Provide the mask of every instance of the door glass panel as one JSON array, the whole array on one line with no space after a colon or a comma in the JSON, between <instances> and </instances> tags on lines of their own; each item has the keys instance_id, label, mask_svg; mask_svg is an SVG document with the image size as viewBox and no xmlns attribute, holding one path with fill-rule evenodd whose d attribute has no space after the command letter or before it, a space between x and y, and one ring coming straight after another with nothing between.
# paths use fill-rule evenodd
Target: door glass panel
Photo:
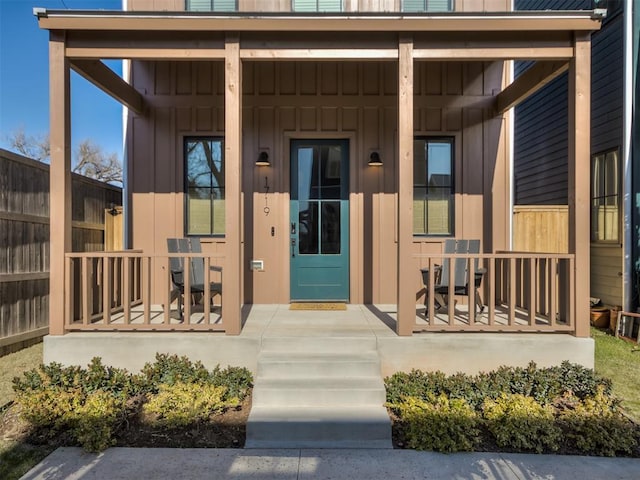
<instances>
[{"instance_id":1,"label":"door glass panel","mask_svg":"<svg viewBox=\"0 0 640 480\"><path fill-rule=\"evenodd\" d=\"M322 191L321 196L322 199L341 199L341 167L342 153L339 146L326 146L321 148L321 169L322 171L321 186Z\"/></svg>"},{"instance_id":2,"label":"door glass panel","mask_svg":"<svg viewBox=\"0 0 640 480\"><path fill-rule=\"evenodd\" d=\"M321 225L322 247L322 254L340 254L341 237L340 226L340 201L326 201L322 203L322 220Z\"/></svg>"},{"instance_id":3,"label":"door glass panel","mask_svg":"<svg viewBox=\"0 0 640 480\"><path fill-rule=\"evenodd\" d=\"M317 163L317 159L314 153L314 148L310 147L300 147L298 151L298 200L305 200L318 198L318 177L317 172L318 168Z\"/></svg>"},{"instance_id":4,"label":"door glass panel","mask_svg":"<svg viewBox=\"0 0 640 480\"><path fill-rule=\"evenodd\" d=\"M318 232L318 201L299 201L299 208L298 224L299 232L299 254L318 254L318 241L319 237Z\"/></svg>"}]
</instances>

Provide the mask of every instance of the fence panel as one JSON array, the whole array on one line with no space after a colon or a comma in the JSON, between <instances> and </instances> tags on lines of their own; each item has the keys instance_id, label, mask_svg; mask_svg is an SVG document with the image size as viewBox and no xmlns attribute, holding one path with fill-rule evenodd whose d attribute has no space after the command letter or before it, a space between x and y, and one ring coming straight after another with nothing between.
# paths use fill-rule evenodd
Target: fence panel
<instances>
[{"instance_id":1,"label":"fence panel","mask_svg":"<svg viewBox=\"0 0 640 480\"><path fill-rule=\"evenodd\" d=\"M48 332L49 284L49 165L0 149L0 355L14 351L37 340ZM104 251L105 223L105 208L122 203L122 192L121 188L72 174L72 248L74 252Z\"/></svg>"}]
</instances>

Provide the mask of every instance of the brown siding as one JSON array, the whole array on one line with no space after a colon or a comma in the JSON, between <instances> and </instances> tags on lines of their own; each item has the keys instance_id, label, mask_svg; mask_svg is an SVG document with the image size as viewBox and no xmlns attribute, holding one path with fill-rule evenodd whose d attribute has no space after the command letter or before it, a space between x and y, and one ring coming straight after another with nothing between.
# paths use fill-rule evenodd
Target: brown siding
<instances>
[{"instance_id":1,"label":"brown siding","mask_svg":"<svg viewBox=\"0 0 640 480\"><path fill-rule=\"evenodd\" d=\"M357 62L243 62L243 164L245 303L289 303L289 237L288 233L289 141L294 138L346 138L350 140L351 182L351 302L395 303L396 293L396 209L395 151L396 147L397 72L395 63ZM140 91L147 91L146 99L151 107L147 118L130 118L129 171L132 187L133 222L131 226L133 248L156 253L166 252L166 238L184 236L183 157L183 137L191 135L223 135L223 62L135 62L132 70L134 86ZM415 130L418 135L456 135L456 233L459 237L484 239L484 249L504 249L507 245L507 214L495 214L493 231L483 227L492 215L484 213L489 198L495 202L487 206L500 213L508 198L506 154L502 119L488 121L481 99L490 96L503 80L502 65L489 63L423 62L416 64ZM442 239L415 237L415 253L440 251ZM224 253L224 238L203 238L205 251ZM272 167L259 169L253 166L259 152L268 149ZM380 168L365 167L370 151L378 150L385 164ZM264 259L264 272L248 271L249 259ZM416 292L420 287L419 271L416 267ZM265 176L270 187L265 197ZM269 216L264 213L265 202L270 208ZM463 107L467 103L481 106Z\"/></svg>"}]
</instances>

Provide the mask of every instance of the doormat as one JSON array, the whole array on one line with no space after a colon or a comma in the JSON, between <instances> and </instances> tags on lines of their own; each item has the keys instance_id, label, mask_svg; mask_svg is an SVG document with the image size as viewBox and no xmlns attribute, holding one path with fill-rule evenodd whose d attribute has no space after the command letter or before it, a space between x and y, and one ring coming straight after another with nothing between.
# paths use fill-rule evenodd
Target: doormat
<instances>
[{"instance_id":1,"label":"doormat","mask_svg":"<svg viewBox=\"0 0 640 480\"><path fill-rule=\"evenodd\" d=\"M291 303L289 309L292 310L346 310L346 303L330 302L300 302L298 303Z\"/></svg>"}]
</instances>

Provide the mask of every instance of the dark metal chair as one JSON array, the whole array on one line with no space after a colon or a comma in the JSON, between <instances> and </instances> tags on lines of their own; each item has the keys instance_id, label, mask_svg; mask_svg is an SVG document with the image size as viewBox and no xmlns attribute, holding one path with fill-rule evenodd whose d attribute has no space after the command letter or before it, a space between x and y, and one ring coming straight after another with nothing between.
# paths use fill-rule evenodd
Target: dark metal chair
<instances>
[{"instance_id":1,"label":"dark metal chair","mask_svg":"<svg viewBox=\"0 0 640 480\"><path fill-rule=\"evenodd\" d=\"M184 258L178 257L169 257L169 263L173 288L171 295L172 300L177 297L178 303L179 319L183 319L184 275ZM204 258L195 257L190 259L190 285L189 298L198 294L203 295L205 291L204 280ZM174 253L202 253L201 244L199 238L167 238L167 245L169 254ZM222 286L221 282L209 282L209 291L212 299L217 294L222 295ZM209 268L213 271L222 272L222 268L218 266L212 266Z\"/></svg>"},{"instance_id":2,"label":"dark metal chair","mask_svg":"<svg viewBox=\"0 0 640 480\"><path fill-rule=\"evenodd\" d=\"M437 310L446 306L452 296L459 295L468 296L470 287L469 272L467 267L469 259L465 258L456 258L444 261L442 265L437 265L434 274L434 304ZM480 240L464 240L446 239L443 254L478 254L480 249ZM472 283L475 296L475 301L480 313L485 309L481 299L479 291L483 276L486 271L486 268L478 268L478 258L474 260L474 279ZM429 269L424 267L421 271L426 292L425 297L425 311L428 311L429 289ZM450 292L449 281L452 271L454 276L453 287L453 292Z\"/></svg>"}]
</instances>

